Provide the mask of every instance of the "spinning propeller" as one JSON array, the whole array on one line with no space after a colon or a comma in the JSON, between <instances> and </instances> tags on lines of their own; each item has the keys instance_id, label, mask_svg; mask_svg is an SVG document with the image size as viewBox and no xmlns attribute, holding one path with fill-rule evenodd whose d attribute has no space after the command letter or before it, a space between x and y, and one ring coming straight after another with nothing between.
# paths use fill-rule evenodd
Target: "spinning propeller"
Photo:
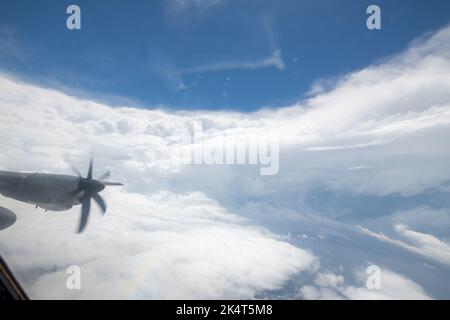
<instances>
[{"instance_id":1,"label":"spinning propeller","mask_svg":"<svg viewBox=\"0 0 450 320\"><path fill-rule=\"evenodd\" d=\"M92 178L93 165L93 161L91 157L88 172L86 178L83 178L80 173L75 166L71 165L71 169L77 174L80 180L79 181L78 189L74 192L77 194L81 194L80 202L81 204L81 213L80 222L78 230L78 233L81 233L84 229L87 223L90 212L91 206L91 199L93 199L101 209L103 215L106 213L107 207L104 200L99 194L107 186L119 186L123 183L109 182L102 179L107 179L110 175L109 170L97 179Z\"/></svg>"}]
</instances>

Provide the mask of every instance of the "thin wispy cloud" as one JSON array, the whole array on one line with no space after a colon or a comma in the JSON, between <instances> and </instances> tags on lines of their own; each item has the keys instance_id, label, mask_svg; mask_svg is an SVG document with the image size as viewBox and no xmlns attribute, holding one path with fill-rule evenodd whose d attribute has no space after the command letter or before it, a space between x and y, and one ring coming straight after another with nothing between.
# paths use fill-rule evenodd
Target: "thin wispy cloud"
<instances>
[{"instance_id":1,"label":"thin wispy cloud","mask_svg":"<svg viewBox=\"0 0 450 320\"><path fill-rule=\"evenodd\" d=\"M282 58L281 50L276 50L268 57L253 61L224 61L201 65L182 69L178 69L173 61L168 60L167 58L162 56L153 58L150 65L153 71L159 75L165 82L177 90L182 90L188 88L184 81L184 77L193 74L208 73L238 70L247 70L251 71L268 68L275 68L281 71L285 69L285 64Z\"/></svg>"},{"instance_id":2,"label":"thin wispy cloud","mask_svg":"<svg viewBox=\"0 0 450 320\"><path fill-rule=\"evenodd\" d=\"M213 72L223 71L230 70L253 70L274 67L280 70L284 70L285 66L281 54L281 50L275 50L271 56L259 60L253 61L227 61L214 63L188 68L180 70L180 75L186 75L198 73Z\"/></svg>"},{"instance_id":3,"label":"thin wispy cloud","mask_svg":"<svg viewBox=\"0 0 450 320\"><path fill-rule=\"evenodd\" d=\"M167 57L167 55L161 54L152 57L150 68L164 80L168 85L177 90L183 90L188 88L184 81L184 77L195 74L206 73L241 70L255 71L260 69L273 68L280 71L285 70L286 66L282 56L282 52L277 45L276 37L273 28L273 18L267 14L262 16L261 22L270 52L268 56L261 58L245 60L217 61L210 62L183 68L177 67L176 62ZM180 3L176 2L177 11L183 12L191 6L208 7L219 3L220 1L204 4L203 1L196 2L186 1L180 1Z\"/></svg>"},{"instance_id":4,"label":"thin wispy cloud","mask_svg":"<svg viewBox=\"0 0 450 320\"><path fill-rule=\"evenodd\" d=\"M277 47L275 33L273 29L273 18L269 15L262 15L261 22L262 26L267 40L271 55L265 58L247 61L220 61L179 70L181 75L187 75L196 73L224 71L229 70L253 70L273 67L281 71L285 69L285 64L282 58L282 51Z\"/></svg>"},{"instance_id":5,"label":"thin wispy cloud","mask_svg":"<svg viewBox=\"0 0 450 320\"><path fill-rule=\"evenodd\" d=\"M427 300L432 299L421 286L402 275L385 268L383 268L382 279L382 287L378 290L371 290L366 287L365 284L367 274L364 272L364 268L356 269L354 271L360 285L349 285L345 283L345 278L341 275L335 274L331 272L319 273L314 280L314 285L303 286L298 292L298 296L303 299L316 300L339 300L344 299L367 300L389 300L393 299L406 300Z\"/></svg>"},{"instance_id":6,"label":"thin wispy cloud","mask_svg":"<svg viewBox=\"0 0 450 320\"><path fill-rule=\"evenodd\" d=\"M170 19L173 23L179 23L184 21L188 21L193 18L201 18L206 16L212 12L216 7L226 0L165 0L165 6L166 14Z\"/></svg>"},{"instance_id":7,"label":"thin wispy cloud","mask_svg":"<svg viewBox=\"0 0 450 320\"><path fill-rule=\"evenodd\" d=\"M395 225L394 228L398 234L402 235L403 237L412 242L412 244L407 243L398 239L391 238L381 233L377 233L360 226L360 231L377 239L405 249L441 262L450 266L450 244L447 243L431 235L418 232L410 229L406 226L402 225Z\"/></svg>"}]
</instances>

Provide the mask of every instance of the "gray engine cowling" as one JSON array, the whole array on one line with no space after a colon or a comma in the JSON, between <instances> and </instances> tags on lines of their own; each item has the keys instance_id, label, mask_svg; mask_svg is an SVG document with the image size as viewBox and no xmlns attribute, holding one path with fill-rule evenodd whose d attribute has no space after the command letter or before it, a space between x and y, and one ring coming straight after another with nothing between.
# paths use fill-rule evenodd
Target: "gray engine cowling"
<instances>
[{"instance_id":1,"label":"gray engine cowling","mask_svg":"<svg viewBox=\"0 0 450 320\"><path fill-rule=\"evenodd\" d=\"M0 230L2 230L8 228L14 224L16 222L17 218L15 214L10 210L6 208L2 207L0 207Z\"/></svg>"}]
</instances>

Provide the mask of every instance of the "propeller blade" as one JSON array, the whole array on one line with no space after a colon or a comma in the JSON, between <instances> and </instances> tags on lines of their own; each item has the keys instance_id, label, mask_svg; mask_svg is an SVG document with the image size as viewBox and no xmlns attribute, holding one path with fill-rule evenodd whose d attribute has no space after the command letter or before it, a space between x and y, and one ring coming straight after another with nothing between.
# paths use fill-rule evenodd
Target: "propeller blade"
<instances>
[{"instance_id":1,"label":"propeller blade","mask_svg":"<svg viewBox=\"0 0 450 320\"><path fill-rule=\"evenodd\" d=\"M107 208L105 203L103 199L99 194L95 193L92 197L101 209L103 216L106 212Z\"/></svg>"},{"instance_id":2,"label":"propeller blade","mask_svg":"<svg viewBox=\"0 0 450 320\"><path fill-rule=\"evenodd\" d=\"M81 177L82 176L80 172L70 159L67 155L64 157L64 161L73 173L74 173L79 177Z\"/></svg>"},{"instance_id":3,"label":"propeller blade","mask_svg":"<svg viewBox=\"0 0 450 320\"><path fill-rule=\"evenodd\" d=\"M101 183L106 186L121 186L124 184L115 182L103 181L98 181Z\"/></svg>"},{"instance_id":4,"label":"propeller blade","mask_svg":"<svg viewBox=\"0 0 450 320\"><path fill-rule=\"evenodd\" d=\"M110 177L110 171L106 171L103 175L98 178L98 180L102 180L107 179Z\"/></svg>"},{"instance_id":5,"label":"propeller blade","mask_svg":"<svg viewBox=\"0 0 450 320\"><path fill-rule=\"evenodd\" d=\"M85 195L82 200L82 204L80 222L78 232L79 233L81 233L85 227L87 223L89 214L90 212L91 201L91 197L89 195Z\"/></svg>"},{"instance_id":6,"label":"propeller blade","mask_svg":"<svg viewBox=\"0 0 450 320\"><path fill-rule=\"evenodd\" d=\"M92 179L92 174L93 164L93 160L91 157L88 171L87 178L88 179L90 179L88 180Z\"/></svg>"}]
</instances>

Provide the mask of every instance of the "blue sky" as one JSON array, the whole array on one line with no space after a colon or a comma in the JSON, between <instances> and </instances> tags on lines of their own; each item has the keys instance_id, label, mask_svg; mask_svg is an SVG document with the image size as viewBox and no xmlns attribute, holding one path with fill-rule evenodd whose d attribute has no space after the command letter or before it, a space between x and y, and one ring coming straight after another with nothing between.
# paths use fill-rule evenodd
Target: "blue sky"
<instances>
[{"instance_id":1,"label":"blue sky","mask_svg":"<svg viewBox=\"0 0 450 320\"><path fill-rule=\"evenodd\" d=\"M290 1L153 1L3 1L0 5L0 39L9 50L0 50L0 69L39 84L66 90L79 95L91 96L117 105L132 101L136 105L149 108L161 106L176 109L227 109L250 111L265 107L284 106L304 98L315 81L341 75L402 51L408 43L422 34L433 31L447 24L449 20L450 5L448 1ZM82 11L82 31L68 31L65 26L67 5L77 3ZM382 31L369 31L366 27L366 7L374 2L382 9Z\"/></svg>"}]
</instances>

